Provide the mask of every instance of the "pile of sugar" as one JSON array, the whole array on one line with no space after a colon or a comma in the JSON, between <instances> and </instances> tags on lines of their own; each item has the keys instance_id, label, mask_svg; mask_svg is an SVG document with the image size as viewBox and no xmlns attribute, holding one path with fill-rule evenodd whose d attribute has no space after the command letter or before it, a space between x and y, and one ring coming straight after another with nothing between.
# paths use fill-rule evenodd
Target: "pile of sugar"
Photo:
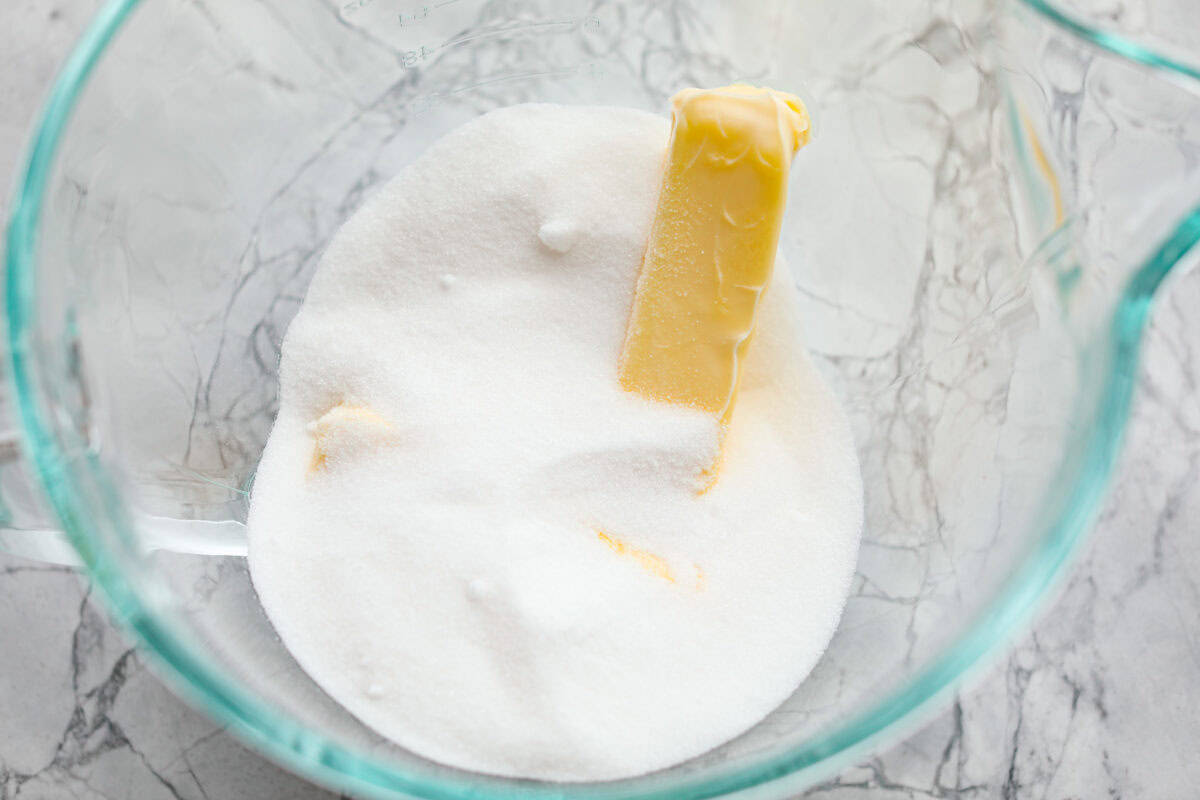
<instances>
[{"instance_id":1,"label":"pile of sugar","mask_svg":"<svg viewBox=\"0 0 1200 800\"><path fill-rule=\"evenodd\" d=\"M698 496L696 478L718 450L718 425L700 411L645 400L619 389L616 368L669 135L667 119L625 109L526 105L492 112L448 134L364 205L333 240L283 346L280 411L256 478L249 524L250 568L262 603L287 647L316 682L367 725L426 758L479 772L568 781L610 779L656 770L696 756L747 730L787 697L812 668L834 632L852 578L862 520L861 480L847 422L802 349L787 266L779 263L748 360L717 486ZM368 410L389 422L384 436L350 436L324 468L311 473L314 421L339 404Z\"/></svg>"}]
</instances>

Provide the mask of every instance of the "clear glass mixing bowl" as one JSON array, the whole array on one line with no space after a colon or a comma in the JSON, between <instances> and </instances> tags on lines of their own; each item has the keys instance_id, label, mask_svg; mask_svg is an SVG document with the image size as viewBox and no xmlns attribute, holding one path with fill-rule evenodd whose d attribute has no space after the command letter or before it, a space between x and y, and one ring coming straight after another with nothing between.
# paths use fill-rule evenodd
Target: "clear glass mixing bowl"
<instances>
[{"instance_id":1,"label":"clear glass mixing bowl","mask_svg":"<svg viewBox=\"0 0 1200 800\"><path fill-rule=\"evenodd\" d=\"M1131 39L1045 2L802 0L743 2L596 0L113 0L101 12L63 69L33 140L9 229L6 305L17 438L1 439L4 546L32 556L80 562L180 692L288 766L335 787L385 797L706 797L749 790L777 796L812 782L890 736L1005 640L1052 583L1095 509L1127 416L1139 340L1151 294L1200 236L1200 75L1169 18L1154 17ZM523 101L624 104L665 112L667 97L681 87L721 85L739 79L801 93L815 114L815 139L798 157L782 244L800 287L808 344L850 409L865 477L867 522L859 569L841 626L821 664L785 705L741 738L690 762L654 775L599 785L552 785L492 778L440 767L382 741L322 693L294 664L262 614L241 556L248 491L275 410L278 345L330 236L370 192L451 127L495 107ZM24 479L22 451L39 490Z\"/></svg>"}]
</instances>

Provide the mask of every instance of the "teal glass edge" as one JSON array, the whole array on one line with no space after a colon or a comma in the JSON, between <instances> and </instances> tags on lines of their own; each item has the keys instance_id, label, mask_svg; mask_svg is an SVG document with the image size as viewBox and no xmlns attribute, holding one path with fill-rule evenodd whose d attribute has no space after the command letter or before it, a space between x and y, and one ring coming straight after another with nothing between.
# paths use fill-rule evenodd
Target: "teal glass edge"
<instances>
[{"instance_id":1,"label":"teal glass edge","mask_svg":"<svg viewBox=\"0 0 1200 800\"><path fill-rule=\"evenodd\" d=\"M1018 0L1059 27L1096 46L1127 59L1150 67L1200 81L1200 69L1196 66L1165 55L1116 33L1092 26L1064 12L1048 0Z\"/></svg>"},{"instance_id":2,"label":"teal glass edge","mask_svg":"<svg viewBox=\"0 0 1200 800\"><path fill-rule=\"evenodd\" d=\"M1135 382L1139 347L1153 294L1168 273L1200 239L1200 206L1187 215L1139 268L1123 292L1101 354L1103 395L1092 432L1069 460L1082 466L1077 476L1060 486L1065 499L1060 512L998 597L944 653L899 690L831 732L786 753L716 775L682 780L664 788L653 776L596 786L565 787L428 777L398 769L382 760L367 758L302 726L228 682L205 656L148 610L89 531L96 523L80 505L85 482L61 452L35 393L39 368L29 352L35 314L35 244L44 192L59 140L80 91L106 46L141 0L110 0L92 22L58 75L38 124L12 210L7 234L6 311L10 367L24 443L42 485L69 538L113 607L175 678L174 688L288 767L339 789L439 798L523 797L706 798L742 791L770 781L807 782L833 772L870 747L885 730L912 719L1009 638L1026 621L1080 541L1104 491L1127 419ZM1050 22L1114 54L1148 66L1200 80L1200 71L1111 33L1099 31L1072 18L1044 0L1019 0ZM95 461L84 461L86 476L105 492L106 483ZM110 493L105 504L117 523L124 517L119 498Z\"/></svg>"}]
</instances>

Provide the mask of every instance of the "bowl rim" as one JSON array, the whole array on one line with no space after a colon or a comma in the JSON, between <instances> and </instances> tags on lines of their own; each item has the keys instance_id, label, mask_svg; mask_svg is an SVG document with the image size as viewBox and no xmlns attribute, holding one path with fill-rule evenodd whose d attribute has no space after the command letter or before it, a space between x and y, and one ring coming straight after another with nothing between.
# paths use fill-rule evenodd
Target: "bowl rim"
<instances>
[{"instance_id":1,"label":"bowl rim","mask_svg":"<svg viewBox=\"0 0 1200 800\"><path fill-rule=\"evenodd\" d=\"M1028 555L962 635L900 687L833 729L781 753L671 781L652 775L599 784L553 784L515 781L460 772L450 778L402 768L362 753L308 727L240 688L145 604L92 533L98 521L84 500L83 485L97 481L114 525L122 520L120 499L107 487L95 458L72 463L60 449L54 423L38 394L39 368L30 345L36 320L35 295L36 243L45 190L63 132L88 77L116 33L142 0L109 0L90 23L59 72L34 129L8 223L5 284L9 365L24 445L42 489L92 580L102 588L112 609L165 670L176 691L287 768L333 788L394 797L397 793L426 798L512 798L521 797L704 798L730 794L775 781L780 791L810 784L846 766L890 731L925 712L1020 630L1080 543L1107 485L1128 417L1141 340L1153 294L1170 271L1200 239L1200 205L1184 216L1156 249L1138 266L1117 304L1100 366L1103 390L1094 427L1077 448L1078 468L1059 487L1065 500ZM1156 51L1122 35L1091 26L1047 0L1012 0L1077 38L1121 58L1178 76L1200 80L1200 68Z\"/></svg>"}]
</instances>

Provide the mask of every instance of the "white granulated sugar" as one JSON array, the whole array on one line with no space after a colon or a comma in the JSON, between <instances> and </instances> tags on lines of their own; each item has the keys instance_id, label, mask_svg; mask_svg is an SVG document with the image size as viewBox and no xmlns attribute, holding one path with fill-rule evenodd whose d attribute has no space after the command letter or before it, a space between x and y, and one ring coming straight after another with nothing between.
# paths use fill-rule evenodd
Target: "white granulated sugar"
<instances>
[{"instance_id":1,"label":"white granulated sugar","mask_svg":"<svg viewBox=\"0 0 1200 800\"><path fill-rule=\"evenodd\" d=\"M565 219L551 219L541 225L538 231L538 237L545 246L558 253L564 253L570 250L581 233L581 229L578 223Z\"/></svg>"},{"instance_id":2,"label":"white granulated sugar","mask_svg":"<svg viewBox=\"0 0 1200 800\"><path fill-rule=\"evenodd\" d=\"M718 424L700 411L645 400L618 387L617 363L669 138L667 119L631 110L530 105L492 112L445 136L350 218L331 244L283 346L280 411L256 479L249 523L251 571L261 601L287 647L316 682L366 724L418 754L454 766L487 773L569 781L611 779L663 768L702 753L745 731L786 698L812 669L834 632L852 578L862 519L861 483L848 424L800 345L790 279L782 262L764 303L715 488L697 495L697 477L718 451ZM317 441L323 442L325 462L313 469Z\"/></svg>"}]
</instances>

